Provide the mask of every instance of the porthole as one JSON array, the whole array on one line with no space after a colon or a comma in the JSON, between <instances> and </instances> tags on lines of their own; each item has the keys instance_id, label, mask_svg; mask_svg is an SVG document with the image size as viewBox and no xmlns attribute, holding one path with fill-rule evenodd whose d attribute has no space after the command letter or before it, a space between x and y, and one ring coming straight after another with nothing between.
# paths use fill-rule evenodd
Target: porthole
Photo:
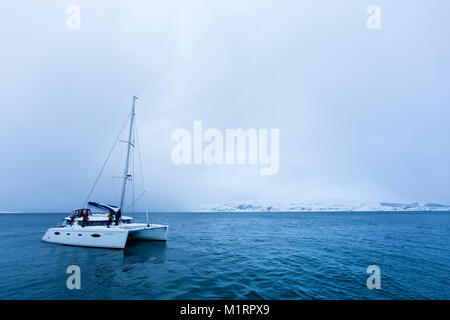
<instances>
[{"instance_id":1,"label":"porthole","mask_svg":"<svg viewBox=\"0 0 450 320\"><path fill-rule=\"evenodd\" d=\"M67 233L67 235L70 235L70 233Z\"/></svg>"},{"instance_id":2,"label":"porthole","mask_svg":"<svg viewBox=\"0 0 450 320\"><path fill-rule=\"evenodd\" d=\"M91 234L92 237L101 237L101 235L99 234Z\"/></svg>"},{"instance_id":3,"label":"porthole","mask_svg":"<svg viewBox=\"0 0 450 320\"><path fill-rule=\"evenodd\" d=\"M55 235L60 235L60 232L54 232Z\"/></svg>"},{"instance_id":4,"label":"porthole","mask_svg":"<svg viewBox=\"0 0 450 320\"><path fill-rule=\"evenodd\" d=\"M78 234L78 236L82 236L82 234Z\"/></svg>"}]
</instances>

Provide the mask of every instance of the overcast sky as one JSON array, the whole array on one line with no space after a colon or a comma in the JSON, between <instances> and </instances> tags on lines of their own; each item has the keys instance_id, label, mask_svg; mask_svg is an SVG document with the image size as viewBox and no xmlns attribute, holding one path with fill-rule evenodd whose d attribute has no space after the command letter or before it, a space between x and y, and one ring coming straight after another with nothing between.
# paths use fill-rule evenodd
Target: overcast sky
<instances>
[{"instance_id":1,"label":"overcast sky","mask_svg":"<svg viewBox=\"0 0 450 320\"><path fill-rule=\"evenodd\" d=\"M450 1L388 1L384 0L308 1L213 1L123 1L7 1L0 7L0 122L0 210L39 211L69 211L82 205L130 108L132 95L139 94L137 113L146 182L150 189L148 197L151 210L181 210L202 204L234 200L304 201L314 199L347 199L367 201L429 202L450 203L450 90L450 34ZM278 175L261 176L258 165L174 165L171 160L171 133L180 127L193 131L194 120L202 120L204 128L280 129L280 165ZM368 30L366 8L373 3L381 8L381 30ZM67 6L77 4L81 10L81 29L72 31L67 26ZM100 186L98 200L104 199L107 187Z\"/></svg>"}]
</instances>

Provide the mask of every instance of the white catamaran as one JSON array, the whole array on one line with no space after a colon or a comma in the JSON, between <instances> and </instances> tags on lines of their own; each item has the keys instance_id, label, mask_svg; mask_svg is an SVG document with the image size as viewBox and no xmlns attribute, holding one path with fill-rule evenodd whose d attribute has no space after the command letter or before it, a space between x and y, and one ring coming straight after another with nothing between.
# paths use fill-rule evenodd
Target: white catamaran
<instances>
[{"instance_id":1,"label":"white catamaran","mask_svg":"<svg viewBox=\"0 0 450 320\"><path fill-rule=\"evenodd\" d=\"M123 207L125 198L127 183L132 177L129 171L130 155L130 151L134 144L133 126L135 118L135 104L137 97L133 96L132 108L131 113L129 135L127 151L127 155L123 179L123 183L120 202L120 206L116 206L94 202L90 202L86 201L89 208L86 208L86 202L83 208L73 210L71 215L64 218L62 223L55 228L49 228L41 240L57 244L92 247L123 249L127 245L127 240L131 238L136 239L147 240L166 241L168 229L167 225L150 224L146 206L146 211L147 223L136 223L132 222L132 218L128 216L122 216ZM104 212L102 213L92 213L90 208L95 208ZM95 182L88 197L89 198L95 185Z\"/></svg>"}]
</instances>

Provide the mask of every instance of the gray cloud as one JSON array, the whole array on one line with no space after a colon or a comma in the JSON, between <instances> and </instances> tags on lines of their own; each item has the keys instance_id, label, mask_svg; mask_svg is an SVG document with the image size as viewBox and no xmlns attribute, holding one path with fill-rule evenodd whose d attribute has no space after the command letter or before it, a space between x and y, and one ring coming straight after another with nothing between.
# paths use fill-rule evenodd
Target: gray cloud
<instances>
[{"instance_id":1,"label":"gray cloud","mask_svg":"<svg viewBox=\"0 0 450 320\"><path fill-rule=\"evenodd\" d=\"M82 11L82 29L69 31L65 25L67 1L28 2L3 4L5 15L0 21L2 37L0 88L1 122L0 131L2 176L0 188L0 210L45 211L69 210L82 204L119 128L129 111L132 94L139 94L138 121L144 152L145 179L150 188L149 201L153 210L177 210L206 202L255 199L304 201L319 198L342 198L359 200L412 202L417 201L450 203L449 100L449 21L441 16L450 5L405 1L382 4L382 30L370 31L365 26L365 10L371 2L251 1L231 3L227 1L181 1L117 3L106 1L76 1ZM259 176L259 166L175 166L170 160L171 132L179 127L192 130L193 120L202 120L206 128L280 128L280 173L275 176ZM97 197L108 198L106 189L99 188ZM110 170L120 162L119 154Z\"/></svg>"}]
</instances>

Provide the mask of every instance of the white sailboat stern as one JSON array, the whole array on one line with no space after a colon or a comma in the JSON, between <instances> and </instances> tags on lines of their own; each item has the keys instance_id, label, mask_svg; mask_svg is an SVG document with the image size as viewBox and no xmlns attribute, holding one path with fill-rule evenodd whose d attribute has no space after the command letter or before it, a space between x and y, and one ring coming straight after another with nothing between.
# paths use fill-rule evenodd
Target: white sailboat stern
<instances>
[{"instance_id":1,"label":"white sailboat stern","mask_svg":"<svg viewBox=\"0 0 450 320\"><path fill-rule=\"evenodd\" d=\"M130 230L130 234L129 237L133 239L142 240L163 241L167 241L168 227L169 226L165 225L150 224L150 225L138 230Z\"/></svg>"}]
</instances>

